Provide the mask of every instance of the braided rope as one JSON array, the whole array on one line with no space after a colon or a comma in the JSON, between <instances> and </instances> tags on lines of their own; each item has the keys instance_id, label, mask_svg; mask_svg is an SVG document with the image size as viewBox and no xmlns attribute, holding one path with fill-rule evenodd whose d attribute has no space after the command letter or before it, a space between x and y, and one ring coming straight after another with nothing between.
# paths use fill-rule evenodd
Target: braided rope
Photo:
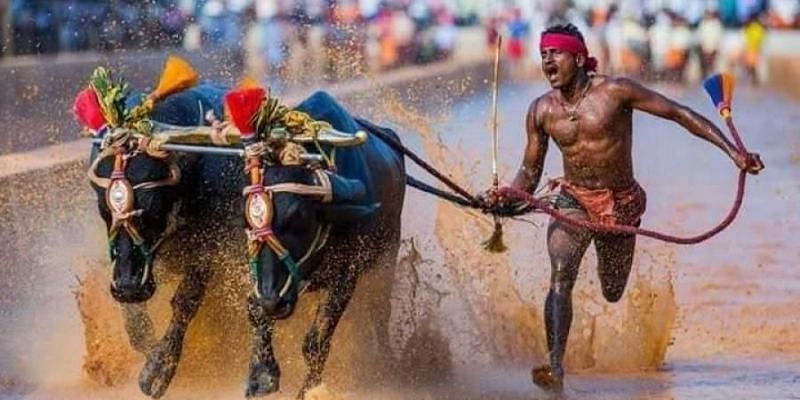
<instances>
[{"instance_id":1,"label":"braided rope","mask_svg":"<svg viewBox=\"0 0 800 400\"><path fill-rule=\"evenodd\" d=\"M732 206L725 218L714 227L700 234L689 237L680 237L631 226L601 224L573 218L561 213L550 205L547 198L538 198L534 195L523 191L508 187L500 188L499 192L509 199L522 202L529 207L518 208L524 213L533 212L540 212L545 213L560 221L573 226L597 232L617 234L640 235L675 244L697 244L714 236L729 226L737 215L743 202L747 172L743 169L739 174L737 183L736 196ZM393 149L406 156L435 177L456 193L449 193L433 187L407 175L407 183L411 186L456 204L494 214L501 212L495 207L489 206L486 202L473 196L462 187L423 160L415 153L378 127L363 120L357 120L361 124L368 127L377 136ZM725 121L740 153L747 155L747 151L730 117L726 117Z\"/></svg>"}]
</instances>

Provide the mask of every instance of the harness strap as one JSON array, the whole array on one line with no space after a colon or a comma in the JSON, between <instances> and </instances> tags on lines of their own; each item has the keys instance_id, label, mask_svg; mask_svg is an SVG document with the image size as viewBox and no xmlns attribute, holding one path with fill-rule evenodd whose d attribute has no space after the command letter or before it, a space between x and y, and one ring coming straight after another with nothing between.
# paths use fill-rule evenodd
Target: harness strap
<instances>
[{"instance_id":1,"label":"harness strap","mask_svg":"<svg viewBox=\"0 0 800 400\"><path fill-rule=\"evenodd\" d=\"M273 193L291 193L310 196L321 197L321 201L326 203L332 201L333 197L329 174L321 169L314 169L316 185L309 185L294 183L283 183L267 186L261 184L262 174L258 172L259 166L250 170L252 183L242 191L245 196L267 195L265 200L269 203L261 218L247 218L250 228L247 232L250 243L248 247L250 260L249 264L252 275L259 281L261 273L258 267L258 255L265 245L275 254L288 271L290 276L279 295L283 297L291 287L299 285L304 281L300 267L327 243L331 227L328 223L318 226L313 240L306 252L297 262L277 237L272 229L272 207L271 202ZM256 287L254 292L258 297L258 291Z\"/></svg>"},{"instance_id":2,"label":"harness strap","mask_svg":"<svg viewBox=\"0 0 800 400\"><path fill-rule=\"evenodd\" d=\"M109 147L108 148L104 148L91 164L87 172L87 176L92 183L101 188L107 189L110 185L112 179L100 177L96 174L96 170L102 160L106 158L114 153L114 149Z\"/></svg>"},{"instance_id":3,"label":"harness strap","mask_svg":"<svg viewBox=\"0 0 800 400\"><path fill-rule=\"evenodd\" d=\"M167 186L173 186L179 184L181 177L180 169L174 159L170 161L170 176L162 181L142 182L132 187L126 176L125 171L128 159L137 155L126 152L122 147L106 147L92 163L87 174L90 180L96 185L106 190L106 200L112 215L112 222L108 232L109 254L112 262L117 256L116 240L121 229L126 231L134 243L134 247L140 251L145 260L145 271L142 278L142 285L148 277L150 265L156 252L166 237L166 235L161 236L152 247L148 246L143 237L131 219L140 216L144 210L138 209L133 209L135 190L144 190ZM95 173L100 162L111 155L115 155L114 166L110 178L101 178ZM121 199L112 199L111 196L121 195ZM110 193L120 189L121 193Z\"/></svg>"},{"instance_id":4,"label":"harness strap","mask_svg":"<svg viewBox=\"0 0 800 400\"><path fill-rule=\"evenodd\" d=\"M265 228L252 230L248 232L249 239L256 242L267 245L287 267L291 275L298 281L302 281L302 275L298 267L303 265L314 253L324 247L328 239L331 226L328 224L318 226L314 239L306 252L297 263L295 262L289 251L285 248L271 229ZM255 249L252 256L257 255L261 248Z\"/></svg>"},{"instance_id":5,"label":"harness strap","mask_svg":"<svg viewBox=\"0 0 800 400\"><path fill-rule=\"evenodd\" d=\"M298 266L302 266L311 256L312 254L321 249L326 245L328 240L331 227L329 223L318 227L314 238L311 245L304 256L297 262Z\"/></svg>"},{"instance_id":6,"label":"harness strap","mask_svg":"<svg viewBox=\"0 0 800 400\"><path fill-rule=\"evenodd\" d=\"M296 282L300 282L302 279L301 273L297 265L289 252L276 237L274 233L271 230L266 234L260 237L278 257L281 262L286 266L290 274Z\"/></svg>"},{"instance_id":7,"label":"harness strap","mask_svg":"<svg viewBox=\"0 0 800 400\"><path fill-rule=\"evenodd\" d=\"M264 190L275 193L289 193L312 196L318 196L324 198L331 196L330 189L321 187L295 183L282 183L264 187Z\"/></svg>"},{"instance_id":8,"label":"harness strap","mask_svg":"<svg viewBox=\"0 0 800 400\"><path fill-rule=\"evenodd\" d=\"M181 172L175 160L170 160L169 168L170 172L170 176L162 180L147 182L143 182L133 186L134 190L140 189L145 190L152 189L165 186L175 186L180 182L181 178Z\"/></svg>"},{"instance_id":9,"label":"harness strap","mask_svg":"<svg viewBox=\"0 0 800 400\"><path fill-rule=\"evenodd\" d=\"M273 193L291 193L295 194L321 197L322 202L327 203L331 202L333 198L332 188L330 178L327 173L318 169L314 171L319 185L309 185L297 183L283 183L267 186L260 184L249 185L244 188L243 193L246 196L251 194L268 192Z\"/></svg>"}]
</instances>

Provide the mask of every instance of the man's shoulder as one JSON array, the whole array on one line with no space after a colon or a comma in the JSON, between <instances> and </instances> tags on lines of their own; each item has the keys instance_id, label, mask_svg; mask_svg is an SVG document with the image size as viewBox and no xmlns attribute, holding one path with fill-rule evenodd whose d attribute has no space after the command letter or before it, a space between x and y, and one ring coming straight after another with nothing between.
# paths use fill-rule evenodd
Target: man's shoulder
<instances>
[{"instance_id":1,"label":"man's shoulder","mask_svg":"<svg viewBox=\"0 0 800 400\"><path fill-rule=\"evenodd\" d=\"M556 101L557 91L556 89L551 89L546 92L532 100L529 107L529 112L541 112L542 108Z\"/></svg>"},{"instance_id":2,"label":"man's shoulder","mask_svg":"<svg viewBox=\"0 0 800 400\"><path fill-rule=\"evenodd\" d=\"M542 122L543 117L553 105L557 104L555 101L556 90L552 89L533 99L529 105L527 112L527 119L530 121L535 121L535 123L538 127Z\"/></svg>"},{"instance_id":3,"label":"man's shoulder","mask_svg":"<svg viewBox=\"0 0 800 400\"><path fill-rule=\"evenodd\" d=\"M647 90L644 86L635 80L624 76L604 76L597 76L598 81L595 84L596 90L603 93L610 98L620 101L627 101L637 96L643 90Z\"/></svg>"},{"instance_id":4,"label":"man's shoulder","mask_svg":"<svg viewBox=\"0 0 800 400\"><path fill-rule=\"evenodd\" d=\"M627 77L621 76L600 75L596 75L594 79L595 79L595 85L610 90L627 90L640 85L639 83L632 79Z\"/></svg>"}]
</instances>

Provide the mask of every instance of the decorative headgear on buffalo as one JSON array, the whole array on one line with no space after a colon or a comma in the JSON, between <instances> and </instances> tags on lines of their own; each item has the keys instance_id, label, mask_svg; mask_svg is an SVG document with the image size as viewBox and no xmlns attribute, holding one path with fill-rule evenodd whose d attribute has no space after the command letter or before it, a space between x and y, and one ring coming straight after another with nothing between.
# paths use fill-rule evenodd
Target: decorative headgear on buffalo
<instances>
[{"instance_id":1,"label":"decorative headgear on buffalo","mask_svg":"<svg viewBox=\"0 0 800 400\"><path fill-rule=\"evenodd\" d=\"M178 57L169 56L156 89L146 96L139 105L129 109L126 105L126 98L129 94L129 88L127 82L120 80L115 81L111 79L109 72L103 67L96 68L91 76L89 87L80 92L73 103L73 111L78 122L96 136L101 135L105 127L128 128L143 134L149 134L149 127L145 121L149 116L156 102L170 95L189 88L197 84L198 76L194 69L184 60Z\"/></svg>"},{"instance_id":2,"label":"decorative headgear on buffalo","mask_svg":"<svg viewBox=\"0 0 800 400\"><path fill-rule=\"evenodd\" d=\"M334 167L333 156L335 147L358 145L366 141L366 133L347 134L337 131L326 121L313 119L308 113L293 109L280 102L279 98L270 96L269 90L249 84L228 92L225 96L225 108L226 118L236 127L245 146L246 153L259 154L268 164L279 165L296 165L304 163L309 157L309 153L305 151L305 145L312 145L316 147L318 157L326 163L329 169ZM331 145L330 154L323 150L322 144Z\"/></svg>"}]
</instances>

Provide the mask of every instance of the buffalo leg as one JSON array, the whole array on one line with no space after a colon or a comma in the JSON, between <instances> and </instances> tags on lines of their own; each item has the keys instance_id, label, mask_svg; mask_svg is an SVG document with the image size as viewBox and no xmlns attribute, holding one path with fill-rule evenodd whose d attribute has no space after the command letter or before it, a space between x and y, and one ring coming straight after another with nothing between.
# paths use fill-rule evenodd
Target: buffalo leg
<instances>
[{"instance_id":1,"label":"buffalo leg","mask_svg":"<svg viewBox=\"0 0 800 400\"><path fill-rule=\"evenodd\" d=\"M206 285L210 274L206 267L190 268L190 272L184 277L171 301L173 315L165 334L159 342L147 356L147 361L139 376L139 385L142 392L154 398L158 398L163 395L172 379L182 352L183 340L189 324L195 315L205 292Z\"/></svg>"},{"instance_id":2,"label":"buffalo leg","mask_svg":"<svg viewBox=\"0 0 800 400\"><path fill-rule=\"evenodd\" d=\"M155 345L155 336L152 321L148 314L144 303L123 303L122 306L125 323L125 329L128 335L129 341L132 347L137 351L144 354L149 353Z\"/></svg>"},{"instance_id":3,"label":"buffalo leg","mask_svg":"<svg viewBox=\"0 0 800 400\"><path fill-rule=\"evenodd\" d=\"M247 397L263 396L279 390L280 369L273 351L272 339L275 323L274 319L267 315L262 307L251 297L248 303L248 311L253 330L253 340L246 393Z\"/></svg>"},{"instance_id":4,"label":"buffalo leg","mask_svg":"<svg viewBox=\"0 0 800 400\"><path fill-rule=\"evenodd\" d=\"M355 266L350 266L345 277L334 285L329 291L326 301L318 310L314 322L305 339L303 353L308 367L308 371L302 388L297 399L303 399L307 391L317 386L321 383L322 372L330 350L330 345L333 334L338 323L352 297L358 277Z\"/></svg>"}]
</instances>

